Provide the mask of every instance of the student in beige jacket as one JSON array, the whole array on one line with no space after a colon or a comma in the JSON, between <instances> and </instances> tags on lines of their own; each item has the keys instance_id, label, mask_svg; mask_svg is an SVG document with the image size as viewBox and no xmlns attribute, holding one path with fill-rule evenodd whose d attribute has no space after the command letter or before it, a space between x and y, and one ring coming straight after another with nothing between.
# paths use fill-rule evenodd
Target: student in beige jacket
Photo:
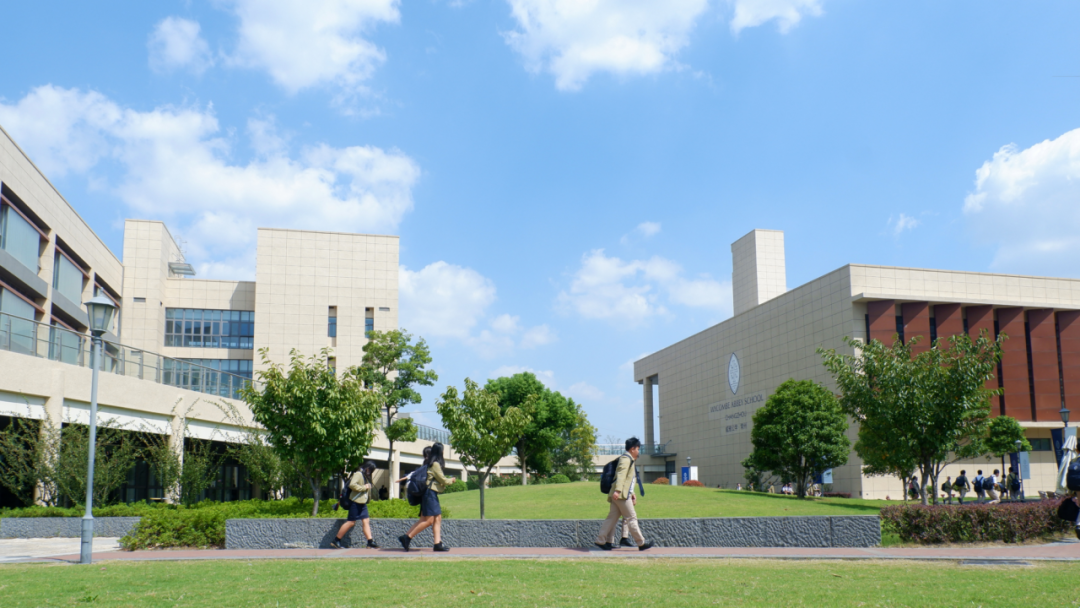
<instances>
[{"instance_id":1,"label":"student in beige jacket","mask_svg":"<svg viewBox=\"0 0 1080 608\"><path fill-rule=\"evenodd\" d=\"M406 553L409 549L412 539L427 527L432 527L434 540L433 552L445 552L451 550L441 541L441 523L442 515L438 495L444 492L446 486L453 483L454 479L445 477L443 471L445 464L443 453L445 447L440 442L431 446L431 451L424 464L428 466L426 479L428 487L421 498L420 511L420 520L405 534L398 537Z\"/></svg>"},{"instance_id":2,"label":"student in beige jacket","mask_svg":"<svg viewBox=\"0 0 1080 608\"><path fill-rule=\"evenodd\" d=\"M341 549L345 548L340 544L341 539L354 527L357 520L362 521L362 528L364 536L367 540L367 548L379 549L379 546L373 539L367 505L370 500L372 487L371 477L376 468L374 462L368 461L362 465L360 469L351 476L348 482L350 493L349 499L351 503L347 520L340 528L334 541L329 544L332 549Z\"/></svg>"},{"instance_id":3,"label":"student in beige jacket","mask_svg":"<svg viewBox=\"0 0 1080 608\"><path fill-rule=\"evenodd\" d=\"M628 528L640 551L648 550L654 543L645 541L638 524L635 507L636 499L630 491L636 478L636 460L640 453L640 441L633 437L625 441L626 453L620 456L615 479L608 496L609 513L601 528L599 535L595 544L603 550L612 550L615 530L619 517L623 518L624 526Z\"/></svg>"}]
</instances>

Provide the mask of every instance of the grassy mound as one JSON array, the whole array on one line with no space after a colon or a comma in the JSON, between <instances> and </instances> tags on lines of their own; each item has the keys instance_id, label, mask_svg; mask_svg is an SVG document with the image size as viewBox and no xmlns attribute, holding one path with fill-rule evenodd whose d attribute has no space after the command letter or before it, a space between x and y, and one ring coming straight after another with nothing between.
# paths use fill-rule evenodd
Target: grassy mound
<instances>
[{"instance_id":1,"label":"grassy mound","mask_svg":"<svg viewBox=\"0 0 1080 608\"><path fill-rule=\"evenodd\" d=\"M643 519L656 518L839 515L877 515L883 506L903 503L872 500L833 498L811 498L802 500L788 496L729 490L645 484L645 497L638 496L637 513ZM494 488L486 491L486 517L492 519L603 519L608 513L607 497L599 492L599 483L579 482L578 483ZM440 496L440 502L451 509L457 519L479 518L479 491L469 491Z\"/></svg>"}]
</instances>

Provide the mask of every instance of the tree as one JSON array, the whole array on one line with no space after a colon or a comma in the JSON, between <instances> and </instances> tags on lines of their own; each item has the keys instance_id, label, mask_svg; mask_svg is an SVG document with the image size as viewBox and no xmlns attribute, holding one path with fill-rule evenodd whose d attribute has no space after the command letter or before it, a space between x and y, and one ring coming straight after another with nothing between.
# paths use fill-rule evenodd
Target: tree
<instances>
[{"instance_id":1,"label":"tree","mask_svg":"<svg viewBox=\"0 0 1080 608\"><path fill-rule=\"evenodd\" d=\"M901 495L906 502L908 495L908 483L917 467L911 445L907 442L907 438L893 432L887 427L864 422L859 429L855 450L863 462L863 474L869 476L895 476L903 482Z\"/></svg>"},{"instance_id":2,"label":"tree","mask_svg":"<svg viewBox=\"0 0 1080 608\"><path fill-rule=\"evenodd\" d=\"M790 379L780 385L762 408L754 414L751 435L753 450L742 466L763 471L771 471L786 479L795 480L797 497L805 498L807 482L814 474L846 463L851 444L846 435L847 421L834 396L828 389L809 380L798 381Z\"/></svg>"},{"instance_id":3,"label":"tree","mask_svg":"<svg viewBox=\"0 0 1080 608\"><path fill-rule=\"evenodd\" d=\"M135 433L119 429L113 420L107 419L99 423L96 438L93 496L94 505L104 505L112 493L124 484L140 453L140 447ZM66 424L62 430L59 457L56 463L56 483L59 491L75 504L83 504L86 499L86 484L88 468L89 436L89 426L82 424Z\"/></svg>"},{"instance_id":4,"label":"tree","mask_svg":"<svg viewBox=\"0 0 1080 608\"><path fill-rule=\"evenodd\" d=\"M456 387L448 387L435 405L444 425L450 432L453 448L463 464L473 470L478 479L480 498L480 518L485 519L485 485L491 471L501 459L508 455L531 421L531 417L520 407L501 408L496 394L481 388L474 382L466 377L464 393L460 398ZM532 406L528 401L524 406Z\"/></svg>"},{"instance_id":5,"label":"tree","mask_svg":"<svg viewBox=\"0 0 1080 608\"><path fill-rule=\"evenodd\" d=\"M857 340L844 339L856 352L855 356L841 355L832 350L817 349L824 359L824 365L834 376L841 393L840 403L843 411L861 425L870 425L878 437L891 433L896 435L894 444L904 446L907 453L902 456L897 452L896 461L877 463L898 468L905 458L915 462L920 471L924 487L929 479L932 489L938 486L938 475L947 464L986 453L991 397L1001 391L984 387L993 378L1001 353L1002 333L995 342L985 330L975 342L967 335L953 336L914 356L911 350L920 338L913 338L906 343L896 340L891 348L874 339L865 344ZM862 458L866 444L856 444L856 450ZM927 492L922 492L922 504L928 504Z\"/></svg>"},{"instance_id":6,"label":"tree","mask_svg":"<svg viewBox=\"0 0 1080 608\"><path fill-rule=\"evenodd\" d=\"M255 373L262 386L250 385L242 389L241 396L250 408L255 419L266 431L266 438L281 460L293 462L310 486L314 501L312 515L317 516L321 489L334 472L344 469L353 470L359 467L373 442L380 413L380 398L375 392L364 390L357 368L351 368L339 376L326 363L330 350L324 348L319 355L305 359L296 349L292 350L290 368L287 372L283 367L270 361L265 348L260 350L263 362L269 368Z\"/></svg>"},{"instance_id":7,"label":"tree","mask_svg":"<svg viewBox=\"0 0 1080 608\"><path fill-rule=\"evenodd\" d=\"M522 408L531 418L531 422L523 431L517 442L518 457L522 470L522 485L527 485L527 473L530 469L540 474L548 474L552 469L551 452L563 444L563 434L571 431L578 420L577 412L570 402L559 393L549 389L530 372L522 372L510 377L502 377L488 381L484 389L497 395L500 407L505 410L512 407Z\"/></svg>"},{"instance_id":8,"label":"tree","mask_svg":"<svg viewBox=\"0 0 1080 608\"><path fill-rule=\"evenodd\" d=\"M0 432L0 483L27 505L33 505L36 493L38 502L46 506L55 506L60 496L56 481L56 468L61 442L61 431L47 419L43 421L16 417L11 419L11 424Z\"/></svg>"},{"instance_id":9,"label":"tree","mask_svg":"<svg viewBox=\"0 0 1080 608\"><path fill-rule=\"evenodd\" d=\"M552 451L551 456L554 471L565 475L572 480L585 480L589 474L593 472L593 454L596 444L596 435L597 429L590 423L582 406L571 399L568 403L574 410L576 419L572 428L563 431L561 438L561 444Z\"/></svg>"},{"instance_id":10,"label":"tree","mask_svg":"<svg viewBox=\"0 0 1080 608\"><path fill-rule=\"evenodd\" d=\"M392 459L394 442L410 442L416 440L417 428L411 419L394 420L400 409L411 404L420 403L421 397L414 386L431 386L439 379L435 371L426 369L432 362L429 349L422 337L413 345L411 335L404 330L385 331L372 331L367 334L368 341L363 348L364 354L358 373L365 386L373 390L380 397L380 406L385 412L386 421L384 431L389 443L389 450Z\"/></svg>"}]
</instances>

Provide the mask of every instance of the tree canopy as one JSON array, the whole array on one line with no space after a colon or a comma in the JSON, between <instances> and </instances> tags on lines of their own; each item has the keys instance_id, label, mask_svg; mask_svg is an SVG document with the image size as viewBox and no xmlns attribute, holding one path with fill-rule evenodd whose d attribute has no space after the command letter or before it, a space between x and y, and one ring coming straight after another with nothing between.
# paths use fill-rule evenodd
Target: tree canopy
<instances>
[{"instance_id":1,"label":"tree canopy","mask_svg":"<svg viewBox=\"0 0 1080 608\"><path fill-rule=\"evenodd\" d=\"M784 479L794 481L797 495L805 498L808 481L817 473L846 463L850 449L850 442L845 434L848 426L847 421L834 395L826 388L809 380L798 381L790 379L780 385L761 408L754 414L751 435L753 450L747 459L742 463L745 468L761 471L770 471Z\"/></svg>"},{"instance_id":2,"label":"tree canopy","mask_svg":"<svg viewBox=\"0 0 1080 608\"><path fill-rule=\"evenodd\" d=\"M552 452L565 444L566 438L580 420L579 412L574 403L559 393L549 389L531 373L523 372L511 376L489 380L484 389L497 396L500 408L504 410L514 407L520 408L531 416L531 421L521 434L516 443L519 461L522 467L522 483L527 484L527 471L531 470L541 475L550 474L553 468Z\"/></svg>"},{"instance_id":3,"label":"tree canopy","mask_svg":"<svg viewBox=\"0 0 1080 608\"><path fill-rule=\"evenodd\" d=\"M329 349L323 349L319 355L305 358L295 349L290 352L290 369L269 361L267 349L261 349L260 354L267 369L255 373L262 386L260 390L253 385L243 388L242 395L256 421L265 428L268 442L282 460L291 462L309 483L314 497L313 517L317 514L321 488L335 471L358 468L373 442L380 414L380 397L373 391L364 390L360 376L354 367L339 376L326 362L329 355Z\"/></svg>"},{"instance_id":4,"label":"tree canopy","mask_svg":"<svg viewBox=\"0 0 1080 608\"><path fill-rule=\"evenodd\" d=\"M485 513L485 483L491 471L499 461L510 453L523 432L531 422L531 416L525 411L531 408L535 396L527 398L521 407L513 406L502 408L495 393L482 388L466 377L464 394L460 395L455 387L449 386L435 405L444 425L451 433L450 442L462 463L474 471L478 478L481 520Z\"/></svg>"}]
</instances>

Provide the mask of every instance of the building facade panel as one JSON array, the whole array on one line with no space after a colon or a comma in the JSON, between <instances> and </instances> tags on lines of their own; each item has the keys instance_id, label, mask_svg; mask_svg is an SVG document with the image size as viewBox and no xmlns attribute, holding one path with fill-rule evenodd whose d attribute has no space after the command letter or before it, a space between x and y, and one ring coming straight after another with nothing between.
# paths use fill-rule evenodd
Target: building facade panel
<instances>
[{"instance_id":1,"label":"building facade panel","mask_svg":"<svg viewBox=\"0 0 1080 608\"><path fill-rule=\"evenodd\" d=\"M918 336L919 340L912 349L913 355L930 350L931 346L930 310L928 302L908 302L901 305L905 344Z\"/></svg>"},{"instance_id":2,"label":"building facade panel","mask_svg":"<svg viewBox=\"0 0 1080 608\"><path fill-rule=\"evenodd\" d=\"M866 306L869 323L869 338L879 341L886 345L892 345L897 332L896 319L896 306L893 300L867 302Z\"/></svg>"},{"instance_id":3,"label":"building facade panel","mask_svg":"<svg viewBox=\"0 0 1080 608\"><path fill-rule=\"evenodd\" d=\"M1035 420L1041 422L1052 422L1058 420L1061 398L1061 380L1059 372L1059 358L1054 311L1050 309L1036 309L1027 311L1032 377L1031 383L1035 414Z\"/></svg>"},{"instance_id":4,"label":"building facade panel","mask_svg":"<svg viewBox=\"0 0 1080 608\"><path fill-rule=\"evenodd\" d=\"M1063 402L1063 406L1075 411L1080 411L1080 386L1080 311L1058 311L1057 316L1057 328L1060 345Z\"/></svg>"},{"instance_id":5,"label":"building facade panel","mask_svg":"<svg viewBox=\"0 0 1080 608\"><path fill-rule=\"evenodd\" d=\"M1034 421L1034 416L1029 373L1029 361L1024 309L1017 307L1005 307L996 309L998 334L1005 334L1007 338L1002 344L1001 379L1004 389L1003 397L1005 414L1021 421Z\"/></svg>"},{"instance_id":6,"label":"building facade panel","mask_svg":"<svg viewBox=\"0 0 1080 608\"><path fill-rule=\"evenodd\" d=\"M943 348L948 348L947 338L964 334L963 315L961 305L957 303L951 304L938 304L933 307L938 344Z\"/></svg>"}]
</instances>

